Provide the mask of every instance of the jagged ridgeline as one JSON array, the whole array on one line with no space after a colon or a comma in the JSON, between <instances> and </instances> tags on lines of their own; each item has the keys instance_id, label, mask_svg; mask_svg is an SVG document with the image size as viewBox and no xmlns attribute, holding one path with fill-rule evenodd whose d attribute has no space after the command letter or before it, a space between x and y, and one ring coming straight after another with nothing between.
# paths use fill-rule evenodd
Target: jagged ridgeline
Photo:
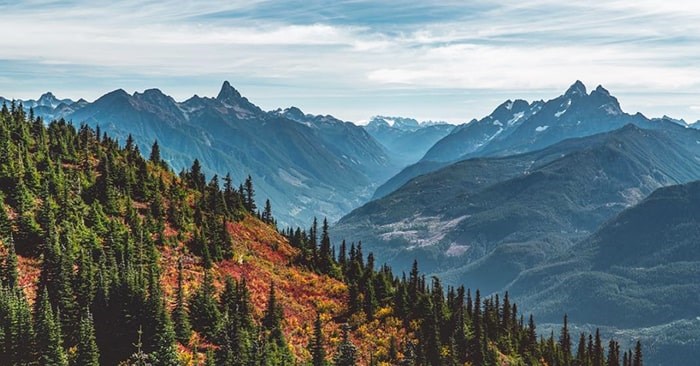
<instances>
[{"instance_id":1,"label":"jagged ridgeline","mask_svg":"<svg viewBox=\"0 0 700 366\"><path fill-rule=\"evenodd\" d=\"M560 334L538 339L533 319L526 320L507 295L482 298L480 293L458 288L444 288L438 278L426 279L415 264L408 276L395 276L387 265L376 269L373 256L363 254L361 244L340 245L336 256L325 222L319 235L317 227L277 232L269 201L259 212L250 178L236 187L229 175L220 181L216 176L207 182L197 162L176 176L160 158L157 142L146 160L129 138L124 145L97 130L60 121L48 124L14 105L0 109L0 363L4 365L325 365L383 364L420 365L642 365L641 345L633 352L621 351L614 339L605 345L598 335L581 335L576 351L566 323Z\"/></svg>"}]
</instances>

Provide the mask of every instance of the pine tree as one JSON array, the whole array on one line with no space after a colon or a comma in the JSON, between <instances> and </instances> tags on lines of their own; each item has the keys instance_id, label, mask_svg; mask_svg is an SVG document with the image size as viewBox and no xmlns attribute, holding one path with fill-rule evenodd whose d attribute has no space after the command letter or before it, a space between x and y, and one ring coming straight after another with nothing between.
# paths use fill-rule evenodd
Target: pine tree
<instances>
[{"instance_id":1,"label":"pine tree","mask_svg":"<svg viewBox=\"0 0 700 366\"><path fill-rule=\"evenodd\" d=\"M355 366L357 363L357 349L354 344L350 341L349 336L349 325L345 324L342 329L342 341L338 347L337 352L334 358L334 366Z\"/></svg>"},{"instance_id":2,"label":"pine tree","mask_svg":"<svg viewBox=\"0 0 700 366\"><path fill-rule=\"evenodd\" d=\"M612 340L610 340L608 350L608 354L606 364L606 366L620 366L620 353L619 355L620 350L619 345L616 341Z\"/></svg>"},{"instance_id":3,"label":"pine tree","mask_svg":"<svg viewBox=\"0 0 700 366\"><path fill-rule=\"evenodd\" d=\"M204 189L205 185L205 178L202 172L202 168L200 163L198 159L195 159L189 173L189 182L191 187L195 189L200 191Z\"/></svg>"},{"instance_id":4,"label":"pine tree","mask_svg":"<svg viewBox=\"0 0 700 366\"><path fill-rule=\"evenodd\" d=\"M252 178L249 174L245 181L244 186L244 199L245 197L244 204L245 208L251 213L255 213L257 209L254 199L255 193L252 180Z\"/></svg>"},{"instance_id":5,"label":"pine tree","mask_svg":"<svg viewBox=\"0 0 700 366\"><path fill-rule=\"evenodd\" d=\"M267 199L265 203L264 209L262 215L262 221L269 224L273 223L273 218L272 213L271 204L269 199Z\"/></svg>"},{"instance_id":6,"label":"pine tree","mask_svg":"<svg viewBox=\"0 0 700 366\"><path fill-rule=\"evenodd\" d=\"M215 299L215 288L209 270L206 269L203 282L198 290L194 293L189 302L189 316L191 323L193 329L201 333L209 340L215 340L221 324L221 314Z\"/></svg>"},{"instance_id":7,"label":"pine tree","mask_svg":"<svg viewBox=\"0 0 700 366\"><path fill-rule=\"evenodd\" d=\"M604 362L604 349L602 345L599 329L596 329L595 338L593 348L593 354L591 355L593 366L603 366Z\"/></svg>"},{"instance_id":8,"label":"pine tree","mask_svg":"<svg viewBox=\"0 0 700 366\"><path fill-rule=\"evenodd\" d=\"M0 239L3 240L11 236L11 223L7 211L5 207L5 198L2 192L0 190Z\"/></svg>"},{"instance_id":9,"label":"pine tree","mask_svg":"<svg viewBox=\"0 0 700 366\"><path fill-rule=\"evenodd\" d=\"M216 366L216 360L214 350L210 347L211 348L207 348L205 355L205 366Z\"/></svg>"},{"instance_id":10,"label":"pine tree","mask_svg":"<svg viewBox=\"0 0 700 366\"><path fill-rule=\"evenodd\" d=\"M86 314L81 318L80 322L76 355L76 365L87 366L99 366L99 353L95 338L95 333L92 316L88 310Z\"/></svg>"},{"instance_id":11,"label":"pine tree","mask_svg":"<svg viewBox=\"0 0 700 366\"><path fill-rule=\"evenodd\" d=\"M632 365L635 366L643 366L643 362L642 347L641 342L638 340L636 343L634 351L634 355L632 361Z\"/></svg>"},{"instance_id":12,"label":"pine tree","mask_svg":"<svg viewBox=\"0 0 700 366\"><path fill-rule=\"evenodd\" d=\"M11 235L6 243L7 253L5 257L2 274L2 282L7 286L12 289L17 288L18 284L18 261L15 249L15 245L13 241Z\"/></svg>"},{"instance_id":13,"label":"pine tree","mask_svg":"<svg viewBox=\"0 0 700 366\"><path fill-rule=\"evenodd\" d=\"M184 345L188 344L191 333L191 327L185 301L182 258L178 262L178 285L176 293L176 305L173 311L173 317L175 328L176 339Z\"/></svg>"},{"instance_id":14,"label":"pine tree","mask_svg":"<svg viewBox=\"0 0 700 366\"><path fill-rule=\"evenodd\" d=\"M572 343L571 338L568 327L568 315L564 315L563 325L560 336L559 341L559 346L563 355L563 366L567 366L571 364L571 357Z\"/></svg>"},{"instance_id":15,"label":"pine tree","mask_svg":"<svg viewBox=\"0 0 700 366\"><path fill-rule=\"evenodd\" d=\"M138 335L137 341L134 345L136 348L136 352L131 355L126 362L126 366L152 366L151 361L151 357L143 351L142 334L143 333L141 328L139 328L137 333Z\"/></svg>"},{"instance_id":16,"label":"pine tree","mask_svg":"<svg viewBox=\"0 0 700 366\"><path fill-rule=\"evenodd\" d=\"M318 255L319 257L317 266L322 273L327 274L332 274L334 265L334 260L331 251L331 245L329 233L329 227L327 219L324 218L322 229L321 239L319 251Z\"/></svg>"},{"instance_id":17,"label":"pine tree","mask_svg":"<svg viewBox=\"0 0 700 366\"><path fill-rule=\"evenodd\" d=\"M162 161L159 144L158 143L156 139L153 144L151 150L150 156L149 159L150 161L158 166L162 166L164 162Z\"/></svg>"},{"instance_id":18,"label":"pine tree","mask_svg":"<svg viewBox=\"0 0 700 366\"><path fill-rule=\"evenodd\" d=\"M314 324L314 335L308 347L310 352L312 356L312 366L324 366L326 363L326 358L324 346L324 338L322 329L322 325L320 313L318 313Z\"/></svg>"},{"instance_id":19,"label":"pine tree","mask_svg":"<svg viewBox=\"0 0 700 366\"><path fill-rule=\"evenodd\" d=\"M35 311L36 316L35 320L36 338L36 350L39 356L41 365L52 366L68 366L68 359L63 349L60 324L57 316L54 316L48 297L48 292L45 287L37 300L37 307Z\"/></svg>"},{"instance_id":20,"label":"pine tree","mask_svg":"<svg viewBox=\"0 0 700 366\"><path fill-rule=\"evenodd\" d=\"M586 348L586 338L584 333L581 333L580 336L577 351L575 358L575 365L578 366L586 366L588 363L588 356Z\"/></svg>"},{"instance_id":21,"label":"pine tree","mask_svg":"<svg viewBox=\"0 0 700 366\"><path fill-rule=\"evenodd\" d=\"M163 301L158 310L157 321L155 329L154 343L155 348L152 354L153 366L178 366L179 362L175 345L175 333L172 322Z\"/></svg>"},{"instance_id":22,"label":"pine tree","mask_svg":"<svg viewBox=\"0 0 700 366\"><path fill-rule=\"evenodd\" d=\"M271 283L267 305L262 323L263 327L270 332L270 338L276 340L283 340L283 336L281 328L282 310L281 306L277 302L275 287L274 283Z\"/></svg>"}]
</instances>

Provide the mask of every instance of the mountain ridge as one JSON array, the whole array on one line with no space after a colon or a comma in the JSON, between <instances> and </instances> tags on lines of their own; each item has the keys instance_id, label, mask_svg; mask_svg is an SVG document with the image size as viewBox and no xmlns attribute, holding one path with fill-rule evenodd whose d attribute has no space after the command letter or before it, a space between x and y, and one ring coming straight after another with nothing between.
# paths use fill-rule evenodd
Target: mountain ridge
<instances>
[{"instance_id":1,"label":"mountain ridge","mask_svg":"<svg viewBox=\"0 0 700 366\"><path fill-rule=\"evenodd\" d=\"M252 103L226 80L215 98L194 96L180 103L156 88L130 94L122 89L111 91L91 103L83 101L50 110L35 110L36 114L49 120L62 118L100 128L124 142L132 134L141 151L148 151L152 142L158 140L165 160L177 170L185 168L193 158L199 159L205 172L223 177L229 172L238 176L252 175L257 182L260 195L277 203L276 211L281 224L298 224L309 221L313 216L321 214L333 220L368 199L375 186L398 170L396 164L380 144L362 128L349 123L335 123L312 126L294 122L283 115L264 111Z\"/></svg>"}]
</instances>

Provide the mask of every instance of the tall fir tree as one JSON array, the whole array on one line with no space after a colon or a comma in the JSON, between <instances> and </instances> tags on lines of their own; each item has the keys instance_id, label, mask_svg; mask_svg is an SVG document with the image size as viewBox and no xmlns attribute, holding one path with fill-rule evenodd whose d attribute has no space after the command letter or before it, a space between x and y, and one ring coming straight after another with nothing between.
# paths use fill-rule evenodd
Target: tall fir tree
<instances>
[{"instance_id":1,"label":"tall fir tree","mask_svg":"<svg viewBox=\"0 0 700 366\"><path fill-rule=\"evenodd\" d=\"M643 362L642 347L641 341L638 340L635 345L634 354L633 358L632 359L632 366L643 366Z\"/></svg>"},{"instance_id":2,"label":"tall fir tree","mask_svg":"<svg viewBox=\"0 0 700 366\"><path fill-rule=\"evenodd\" d=\"M76 365L85 366L99 366L99 352L95 338L95 331L93 323L93 318L89 311L86 311L80 321L76 357Z\"/></svg>"},{"instance_id":3,"label":"tall fir tree","mask_svg":"<svg viewBox=\"0 0 700 366\"><path fill-rule=\"evenodd\" d=\"M178 261L178 278L176 294L176 304L173 313L173 317L175 328L176 339L183 345L187 345L191 335L191 327L186 305L186 296L184 292L184 287L183 268L182 257Z\"/></svg>"},{"instance_id":4,"label":"tall fir tree","mask_svg":"<svg viewBox=\"0 0 700 366\"><path fill-rule=\"evenodd\" d=\"M60 324L58 316L55 316L50 304L48 294L48 292L45 287L38 296L35 311L36 349L39 356L40 365L53 366L68 366L68 359L63 347L63 343Z\"/></svg>"},{"instance_id":5,"label":"tall fir tree","mask_svg":"<svg viewBox=\"0 0 700 366\"><path fill-rule=\"evenodd\" d=\"M326 365L326 357L324 345L325 342L322 327L321 314L317 313L316 319L314 323L314 332L313 337L308 347L309 351L312 356L312 361L311 359L312 366L322 366Z\"/></svg>"}]
</instances>

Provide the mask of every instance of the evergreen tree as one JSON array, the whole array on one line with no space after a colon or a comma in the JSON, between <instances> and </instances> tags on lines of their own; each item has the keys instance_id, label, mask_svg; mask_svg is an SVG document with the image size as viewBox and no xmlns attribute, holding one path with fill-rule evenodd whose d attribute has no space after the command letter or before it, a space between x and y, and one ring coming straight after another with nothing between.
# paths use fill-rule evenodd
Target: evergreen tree
<instances>
[{"instance_id":1,"label":"evergreen tree","mask_svg":"<svg viewBox=\"0 0 700 366\"><path fill-rule=\"evenodd\" d=\"M559 341L559 346L561 350L563 358L563 366L569 366L571 363L571 357L572 343L571 338L568 327L568 315L564 315L563 325L560 336Z\"/></svg>"},{"instance_id":2,"label":"evergreen tree","mask_svg":"<svg viewBox=\"0 0 700 366\"><path fill-rule=\"evenodd\" d=\"M191 167L189 175L189 183L191 187L195 189L200 191L204 189L205 185L205 177L202 171L201 165L198 159L195 159Z\"/></svg>"},{"instance_id":3,"label":"evergreen tree","mask_svg":"<svg viewBox=\"0 0 700 366\"><path fill-rule=\"evenodd\" d=\"M575 358L575 366L584 366L588 365L588 360L589 360L586 347L586 338L584 333L581 333L578 344L577 352Z\"/></svg>"},{"instance_id":4,"label":"evergreen tree","mask_svg":"<svg viewBox=\"0 0 700 366\"><path fill-rule=\"evenodd\" d=\"M5 207L5 198L1 190L0 192L0 238L3 240L11 236L11 222Z\"/></svg>"},{"instance_id":5,"label":"evergreen tree","mask_svg":"<svg viewBox=\"0 0 700 366\"><path fill-rule=\"evenodd\" d=\"M282 309L277 301L275 287L274 283L271 283L267 305L262 323L263 327L270 332L270 339L283 340L282 330L281 329Z\"/></svg>"},{"instance_id":6,"label":"evergreen tree","mask_svg":"<svg viewBox=\"0 0 700 366\"><path fill-rule=\"evenodd\" d=\"M160 148L158 143L156 139L153 144L152 146L150 155L149 160L150 161L156 165L159 166L165 165L161 157Z\"/></svg>"},{"instance_id":7,"label":"evergreen tree","mask_svg":"<svg viewBox=\"0 0 700 366\"><path fill-rule=\"evenodd\" d=\"M329 233L329 228L327 219L324 218L322 229L321 239L318 257L318 262L317 266L322 273L327 274L333 274L334 264L334 259L331 252L331 245Z\"/></svg>"},{"instance_id":8,"label":"evergreen tree","mask_svg":"<svg viewBox=\"0 0 700 366\"><path fill-rule=\"evenodd\" d=\"M349 336L349 327L346 323L342 329L342 341L338 347L337 352L334 358L334 366L355 366L357 363L357 349L354 344L350 341Z\"/></svg>"},{"instance_id":9,"label":"evergreen tree","mask_svg":"<svg viewBox=\"0 0 700 366\"><path fill-rule=\"evenodd\" d=\"M638 340L636 343L634 351L634 355L632 359L632 366L643 366L642 346L640 341Z\"/></svg>"},{"instance_id":10,"label":"evergreen tree","mask_svg":"<svg viewBox=\"0 0 700 366\"><path fill-rule=\"evenodd\" d=\"M326 356L324 346L324 338L322 329L322 325L320 313L318 313L314 325L314 334L312 339L308 347L310 352L312 356L312 366L324 366L326 363Z\"/></svg>"},{"instance_id":11,"label":"evergreen tree","mask_svg":"<svg viewBox=\"0 0 700 366\"><path fill-rule=\"evenodd\" d=\"M172 322L163 302L162 301L158 310L157 321L155 329L154 341L153 342L155 346L151 357L154 366L178 366L179 362L175 345L175 333Z\"/></svg>"},{"instance_id":12,"label":"evergreen tree","mask_svg":"<svg viewBox=\"0 0 700 366\"><path fill-rule=\"evenodd\" d=\"M612 340L610 340L608 350L608 354L606 364L606 366L620 366L620 353L619 355L620 350L619 345L616 341Z\"/></svg>"},{"instance_id":13,"label":"evergreen tree","mask_svg":"<svg viewBox=\"0 0 700 366\"><path fill-rule=\"evenodd\" d=\"M191 323L193 329L198 331L209 340L214 340L219 331L221 316L218 306L215 299L215 288L209 270L206 270L202 284L192 296L189 302L189 316Z\"/></svg>"},{"instance_id":14,"label":"evergreen tree","mask_svg":"<svg viewBox=\"0 0 700 366\"><path fill-rule=\"evenodd\" d=\"M187 345L191 334L191 327L185 301L184 286L182 258L178 262L178 279L176 295L176 304L173 313L173 317L175 328L176 339L181 343Z\"/></svg>"},{"instance_id":15,"label":"evergreen tree","mask_svg":"<svg viewBox=\"0 0 700 366\"><path fill-rule=\"evenodd\" d=\"M252 179L250 175L246 179L244 185L244 205L247 210L251 213L255 213L257 209L254 198L255 194Z\"/></svg>"},{"instance_id":16,"label":"evergreen tree","mask_svg":"<svg viewBox=\"0 0 700 366\"><path fill-rule=\"evenodd\" d=\"M63 349L60 324L57 316L55 316L49 302L48 292L45 287L37 300L37 307L35 311L36 317L35 321L36 337L36 350L39 356L40 364L48 366L68 366L68 359Z\"/></svg>"},{"instance_id":17,"label":"evergreen tree","mask_svg":"<svg viewBox=\"0 0 700 366\"><path fill-rule=\"evenodd\" d=\"M603 366L604 362L604 349L602 345L599 329L596 329L595 338L593 348L593 352L591 356L593 366Z\"/></svg>"},{"instance_id":18,"label":"evergreen tree","mask_svg":"<svg viewBox=\"0 0 700 366\"><path fill-rule=\"evenodd\" d=\"M15 245L13 241L11 235L7 241L6 245L7 253L4 260L2 275L2 283L3 283L10 288L17 288L18 284L18 261L15 249Z\"/></svg>"},{"instance_id":19,"label":"evergreen tree","mask_svg":"<svg viewBox=\"0 0 700 366\"><path fill-rule=\"evenodd\" d=\"M82 366L99 366L99 353L95 338L95 333L92 316L88 310L86 314L81 318L80 322L75 364Z\"/></svg>"},{"instance_id":20,"label":"evergreen tree","mask_svg":"<svg viewBox=\"0 0 700 366\"><path fill-rule=\"evenodd\" d=\"M272 213L271 204L269 199L267 199L265 203L264 209L262 213L262 221L269 224L273 223L273 218Z\"/></svg>"}]
</instances>

